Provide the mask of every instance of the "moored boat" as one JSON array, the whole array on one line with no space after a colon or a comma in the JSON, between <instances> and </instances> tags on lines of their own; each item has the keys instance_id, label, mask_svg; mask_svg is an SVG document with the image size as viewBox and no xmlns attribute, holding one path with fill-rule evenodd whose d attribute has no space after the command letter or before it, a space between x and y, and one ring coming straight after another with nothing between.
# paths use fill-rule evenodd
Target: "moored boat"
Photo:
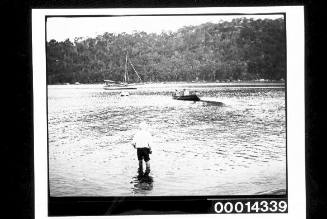
<instances>
[{"instance_id":1,"label":"moored boat","mask_svg":"<svg viewBox=\"0 0 327 219\"><path fill-rule=\"evenodd\" d=\"M122 91L120 94L120 96L129 96L129 92L126 91Z\"/></svg>"},{"instance_id":2,"label":"moored boat","mask_svg":"<svg viewBox=\"0 0 327 219\"><path fill-rule=\"evenodd\" d=\"M124 90L137 89L136 87L104 87L105 90Z\"/></svg>"},{"instance_id":3,"label":"moored boat","mask_svg":"<svg viewBox=\"0 0 327 219\"><path fill-rule=\"evenodd\" d=\"M103 88L106 90L120 90L133 89L137 89L137 88L126 83L118 83L114 81L108 80L104 80L105 84Z\"/></svg>"},{"instance_id":4,"label":"moored boat","mask_svg":"<svg viewBox=\"0 0 327 219\"><path fill-rule=\"evenodd\" d=\"M133 86L132 87L129 83L128 85L128 75L127 66L128 62L132 67L135 73L139 79L141 81L142 81L141 77L139 75L134 67L134 66L130 60L129 61L128 56L126 53L125 69L124 80L123 82L108 80L104 80L105 83L104 88L106 90L120 90L133 89L137 89L137 87Z\"/></svg>"}]
</instances>

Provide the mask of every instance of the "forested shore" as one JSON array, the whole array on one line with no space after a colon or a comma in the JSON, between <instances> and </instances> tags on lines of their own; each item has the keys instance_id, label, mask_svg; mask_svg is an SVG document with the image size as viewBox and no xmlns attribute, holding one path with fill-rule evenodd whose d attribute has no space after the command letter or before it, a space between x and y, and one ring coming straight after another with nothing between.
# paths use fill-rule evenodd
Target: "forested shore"
<instances>
[{"instance_id":1,"label":"forested shore","mask_svg":"<svg viewBox=\"0 0 327 219\"><path fill-rule=\"evenodd\" d=\"M50 38L46 46L47 52L47 84L73 83L98 83L106 80L123 81L126 66L129 73L129 82L139 82L137 75L133 73L135 69L140 76L143 82L193 81L241 81L264 80L280 81L286 79L286 47L285 24L283 19L261 19L257 20L243 18L219 23L207 23L196 26L188 26L181 28L175 32L164 32L160 34L140 32L114 34L107 32L94 38L75 38L73 43L69 39L59 42ZM126 65L126 54L132 65Z\"/></svg>"}]
</instances>

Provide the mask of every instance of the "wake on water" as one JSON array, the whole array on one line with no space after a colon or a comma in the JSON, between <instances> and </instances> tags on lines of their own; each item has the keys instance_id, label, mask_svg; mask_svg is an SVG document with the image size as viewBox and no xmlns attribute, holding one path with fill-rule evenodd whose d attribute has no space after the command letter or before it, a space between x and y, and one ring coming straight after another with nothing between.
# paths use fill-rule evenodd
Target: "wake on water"
<instances>
[{"instance_id":1,"label":"wake on water","mask_svg":"<svg viewBox=\"0 0 327 219\"><path fill-rule=\"evenodd\" d=\"M200 102L201 102L206 106L223 106L226 104L222 103L224 102L214 101L200 100Z\"/></svg>"},{"instance_id":2,"label":"wake on water","mask_svg":"<svg viewBox=\"0 0 327 219\"><path fill-rule=\"evenodd\" d=\"M210 99L206 98L204 99L202 98L201 97L199 102L203 103L204 106L224 106L226 105L222 102L218 101L214 99Z\"/></svg>"}]
</instances>

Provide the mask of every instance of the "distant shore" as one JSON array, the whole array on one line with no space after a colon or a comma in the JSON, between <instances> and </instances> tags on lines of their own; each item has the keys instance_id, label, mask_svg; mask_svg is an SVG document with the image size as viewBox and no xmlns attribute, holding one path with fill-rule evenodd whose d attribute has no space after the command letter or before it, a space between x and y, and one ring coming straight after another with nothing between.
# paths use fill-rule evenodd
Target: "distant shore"
<instances>
[{"instance_id":1,"label":"distant shore","mask_svg":"<svg viewBox=\"0 0 327 219\"><path fill-rule=\"evenodd\" d=\"M131 83L129 84L138 85L157 84L256 84L260 83L265 84L273 84L271 83L278 84L285 84L285 81L283 80L271 80L261 79L259 80L234 80L206 81L173 81L153 82L147 82L135 83ZM65 83L47 84L50 85L103 85L104 83L105 82L90 83L86 83L76 82L74 83Z\"/></svg>"},{"instance_id":2,"label":"distant shore","mask_svg":"<svg viewBox=\"0 0 327 219\"><path fill-rule=\"evenodd\" d=\"M141 83L129 84L137 89L135 90L153 89L157 89L171 91L179 90L183 89L196 90L200 90L206 88L229 88L227 87L234 88L286 88L286 82L275 82L247 81L243 81L241 82L161 82ZM104 90L105 83L101 84L60 84L48 85L48 89L89 89ZM121 90L106 90L112 92L117 92L117 91L121 92Z\"/></svg>"}]
</instances>

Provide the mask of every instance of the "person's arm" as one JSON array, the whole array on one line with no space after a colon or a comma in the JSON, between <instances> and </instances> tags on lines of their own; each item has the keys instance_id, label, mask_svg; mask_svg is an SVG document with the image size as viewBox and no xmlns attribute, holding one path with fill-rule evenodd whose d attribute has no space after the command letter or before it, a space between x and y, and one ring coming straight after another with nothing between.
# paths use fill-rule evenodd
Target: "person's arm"
<instances>
[{"instance_id":1,"label":"person's arm","mask_svg":"<svg viewBox=\"0 0 327 219\"><path fill-rule=\"evenodd\" d=\"M151 149L152 141L152 136L149 132L148 141L148 147L151 155L152 151L152 147Z\"/></svg>"},{"instance_id":2,"label":"person's arm","mask_svg":"<svg viewBox=\"0 0 327 219\"><path fill-rule=\"evenodd\" d=\"M132 144L133 147L136 148L136 144L135 135L134 137L131 144Z\"/></svg>"}]
</instances>

